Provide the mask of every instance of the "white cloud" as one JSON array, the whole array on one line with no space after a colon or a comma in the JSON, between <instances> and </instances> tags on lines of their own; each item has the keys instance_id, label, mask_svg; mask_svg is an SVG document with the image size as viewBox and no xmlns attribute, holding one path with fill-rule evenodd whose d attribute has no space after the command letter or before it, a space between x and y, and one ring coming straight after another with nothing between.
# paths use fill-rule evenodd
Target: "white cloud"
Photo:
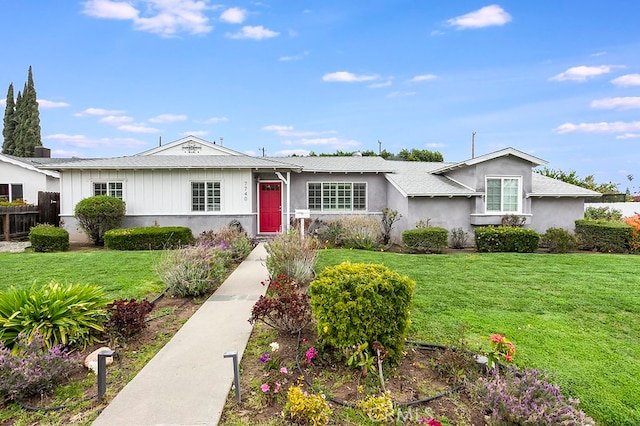
<instances>
[{"instance_id":1,"label":"white cloud","mask_svg":"<svg viewBox=\"0 0 640 426\"><path fill-rule=\"evenodd\" d=\"M511 15L498 5L490 5L464 15L463 15L447 20L447 24L454 27L459 30L482 28L492 26L501 26L511 21Z\"/></svg>"},{"instance_id":2,"label":"white cloud","mask_svg":"<svg viewBox=\"0 0 640 426\"><path fill-rule=\"evenodd\" d=\"M134 133L146 133L148 134L153 133L157 133L160 131L159 130L155 128L149 127L142 123L137 123L139 124L126 125L122 125L117 127L117 129L122 131Z\"/></svg>"},{"instance_id":3,"label":"white cloud","mask_svg":"<svg viewBox=\"0 0 640 426\"><path fill-rule=\"evenodd\" d=\"M640 131L640 121L628 122L621 122L616 122L581 123L577 124L571 123L565 123L557 127L554 131L559 134L574 133L631 133Z\"/></svg>"},{"instance_id":4,"label":"white cloud","mask_svg":"<svg viewBox=\"0 0 640 426\"><path fill-rule=\"evenodd\" d=\"M392 85L392 81L391 80L387 80L387 81L379 83L374 83L367 86L369 88L381 88L388 87Z\"/></svg>"},{"instance_id":5,"label":"white cloud","mask_svg":"<svg viewBox=\"0 0 640 426\"><path fill-rule=\"evenodd\" d=\"M596 77L601 75L610 73L615 68L619 66L602 65L600 66L580 66L572 67L561 73L550 78L550 80L559 81L571 81L584 82L588 79Z\"/></svg>"},{"instance_id":6,"label":"white cloud","mask_svg":"<svg viewBox=\"0 0 640 426\"><path fill-rule=\"evenodd\" d=\"M166 114L161 114L157 116L149 119L150 122L155 123L171 123L180 121L184 121L188 120L186 115Z\"/></svg>"},{"instance_id":7,"label":"white cloud","mask_svg":"<svg viewBox=\"0 0 640 426\"><path fill-rule=\"evenodd\" d=\"M424 75L419 75L415 76L410 80L413 82L420 82L425 81L432 80L437 78L437 76L433 74L422 74Z\"/></svg>"},{"instance_id":8,"label":"white cloud","mask_svg":"<svg viewBox=\"0 0 640 426\"><path fill-rule=\"evenodd\" d=\"M440 143L427 143L426 146L428 148L443 148L447 146L446 144Z\"/></svg>"},{"instance_id":9,"label":"white cloud","mask_svg":"<svg viewBox=\"0 0 640 426\"><path fill-rule=\"evenodd\" d=\"M212 117L204 121L205 124L215 124L229 121L227 117Z\"/></svg>"},{"instance_id":10,"label":"white cloud","mask_svg":"<svg viewBox=\"0 0 640 426\"><path fill-rule=\"evenodd\" d=\"M37 100L37 101L40 108L44 109L59 108L71 106L69 104L65 102L61 102L51 101L43 99L42 99ZM6 99L5 102L6 104Z\"/></svg>"},{"instance_id":11,"label":"white cloud","mask_svg":"<svg viewBox=\"0 0 640 426\"><path fill-rule=\"evenodd\" d=\"M259 40L276 37L279 35L279 32L273 31L262 26L243 26L240 32L234 33L227 33L226 36L232 39L248 39Z\"/></svg>"},{"instance_id":12,"label":"white cloud","mask_svg":"<svg viewBox=\"0 0 640 426\"><path fill-rule=\"evenodd\" d=\"M121 125L125 123L129 123L133 121L133 117L123 116L114 115L110 115L104 117L99 120L99 122L111 125Z\"/></svg>"},{"instance_id":13,"label":"white cloud","mask_svg":"<svg viewBox=\"0 0 640 426\"><path fill-rule=\"evenodd\" d=\"M615 85L624 87L631 86L640 86L640 74L628 74L616 78L610 81Z\"/></svg>"},{"instance_id":14,"label":"white cloud","mask_svg":"<svg viewBox=\"0 0 640 426\"><path fill-rule=\"evenodd\" d=\"M272 131L278 133L278 132L289 131L293 130L293 126L275 125L266 125L268 126L264 126L261 130L266 131Z\"/></svg>"},{"instance_id":15,"label":"white cloud","mask_svg":"<svg viewBox=\"0 0 640 426\"><path fill-rule=\"evenodd\" d=\"M131 20L136 30L145 31L167 37L174 36L180 33L201 34L210 32L213 28L209 23L209 19L205 14L205 10L212 8L204 0L140 0L134 4L141 4L138 9L129 2L105 0L89 0L83 3L83 13L89 16L102 19L108 19Z\"/></svg>"},{"instance_id":16,"label":"white cloud","mask_svg":"<svg viewBox=\"0 0 640 426\"><path fill-rule=\"evenodd\" d=\"M247 15L247 10L235 7L224 10L220 16L220 21L228 23L237 24L243 23Z\"/></svg>"},{"instance_id":17,"label":"white cloud","mask_svg":"<svg viewBox=\"0 0 640 426\"><path fill-rule=\"evenodd\" d=\"M441 36L445 34L443 31L438 30L435 30L431 31L430 35L433 36Z\"/></svg>"},{"instance_id":18,"label":"white cloud","mask_svg":"<svg viewBox=\"0 0 640 426\"><path fill-rule=\"evenodd\" d=\"M195 136L200 137L205 136L210 132L202 130L199 131L195 130L191 130L193 131L189 131L183 132L184 137L185 136Z\"/></svg>"},{"instance_id":19,"label":"white cloud","mask_svg":"<svg viewBox=\"0 0 640 426\"><path fill-rule=\"evenodd\" d=\"M591 107L598 109L615 109L624 110L640 108L640 97L617 97L613 98L605 98L591 101Z\"/></svg>"},{"instance_id":20,"label":"white cloud","mask_svg":"<svg viewBox=\"0 0 640 426\"><path fill-rule=\"evenodd\" d=\"M411 91L404 91L406 92L400 91L395 91L388 94L387 97L392 98L408 97L416 95L418 93Z\"/></svg>"},{"instance_id":21,"label":"white cloud","mask_svg":"<svg viewBox=\"0 0 640 426\"><path fill-rule=\"evenodd\" d=\"M138 18L139 11L127 2L104 0L91 0L84 2L84 6L83 13L93 17L107 19L111 19L132 20Z\"/></svg>"},{"instance_id":22,"label":"white cloud","mask_svg":"<svg viewBox=\"0 0 640 426\"><path fill-rule=\"evenodd\" d=\"M344 71L335 72L326 74L322 77L322 80L328 82L360 82L378 80L379 76L375 74L369 75L360 75L354 74L350 72Z\"/></svg>"},{"instance_id":23,"label":"white cloud","mask_svg":"<svg viewBox=\"0 0 640 426\"><path fill-rule=\"evenodd\" d=\"M133 138L90 138L84 135L54 134L43 137L47 140L57 141L64 145L80 148L114 147L112 146L127 148L135 148L143 146L146 146L146 142L141 141Z\"/></svg>"},{"instance_id":24,"label":"white cloud","mask_svg":"<svg viewBox=\"0 0 640 426\"><path fill-rule=\"evenodd\" d=\"M90 116L97 116L116 115L120 115L126 112L122 110L110 110L99 108L88 108L83 111L73 115L77 117Z\"/></svg>"},{"instance_id":25,"label":"white cloud","mask_svg":"<svg viewBox=\"0 0 640 426\"><path fill-rule=\"evenodd\" d=\"M626 134L618 135L617 134L616 139L627 139L640 138L640 133L624 133Z\"/></svg>"},{"instance_id":26,"label":"white cloud","mask_svg":"<svg viewBox=\"0 0 640 426\"><path fill-rule=\"evenodd\" d=\"M300 60L309 55L309 51L306 51L301 54L290 56L283 56L278 59L279 61L286 62L296 61Z\"/></svg>"}]
</instances>

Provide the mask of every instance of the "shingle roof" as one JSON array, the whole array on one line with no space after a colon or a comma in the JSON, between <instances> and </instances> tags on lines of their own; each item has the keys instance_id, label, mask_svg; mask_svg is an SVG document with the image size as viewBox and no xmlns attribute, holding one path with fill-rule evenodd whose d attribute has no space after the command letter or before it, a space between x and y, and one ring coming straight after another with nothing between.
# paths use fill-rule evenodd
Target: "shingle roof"
<instances>
[{"instance_id":1,"label":"shingle roof","mask_svg":"<svg viewBox=\"0 0 640 426\"><path fill-rule=\"evenodd\" d=\"M394 168L394 173L386 175L387 180L406 196L474 196L481 195L474 190L456 182L442 175L436 175L431 172L441 168L445 165L453 163L431 162L389 161L390 166Z\"/></svg>"},{"instance_id":2,"label":"shingle roof","mask_svg":"<svg viewBox=\"0 0 640 426\"><path fill-rule=\"evenodd\" d=\"M182 155L151 155L149 156L133 156L75 161L58 164L47 164L44 168L61 170L74 169L183 169L218 168L261 169L288 169L297 168L292 165L267 159L241 155L196 155L192 156Z\"/></svg>"},{"instance_id":3,"label":"shingle roof","mask_svg":"<svg viewBox=\"0 0 640 426\"><path fill-rule=\"evenodd\" d=\"M532 175L532 191L527 195L534 197L538 196L553 197L601 197L601 193L574 185L555 179L534 172Z\"/></svg>"},{"instance_id":4,"label":"shingle roof","mask_svg":"<svg viewBox=\"0 0 640 426\"><path fill-rule=\"evenodd\" d=\"M320 156L316 157L269 157L269 159L293 165L303 169L304 172L339 172L362 173L390 173L394 171L394 167L390 165L391 161L387 161L380 157L366 156Z\"/></svg>"}]
</instances>

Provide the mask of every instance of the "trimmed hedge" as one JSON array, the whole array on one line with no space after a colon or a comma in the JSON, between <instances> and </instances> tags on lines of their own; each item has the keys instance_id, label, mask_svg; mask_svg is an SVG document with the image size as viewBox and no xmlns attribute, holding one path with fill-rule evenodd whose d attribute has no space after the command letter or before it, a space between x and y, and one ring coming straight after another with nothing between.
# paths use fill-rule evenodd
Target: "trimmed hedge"
<instances>
[{"instance_id":1,"label":"trimmed hedge","mask_svg":"<svg viewBox=\"0 0 640 426\"><path fill-rule=\"evenodd\" d=\"M533 230L519 227L504 226L500 227L486 226L488 227L480 227L475 229L475 239L476 247L479 252L511 252L526 253L535 251L538 247L540 238L539 234Z\"/></svg>"},{"instance_id":2,"label":"trimmed hedge","mask_svg":"<svg viewBox=\"0 0 640 426\"><path fill-rule=\"evenodd\" d=\"M104 195L100 195L86 198L77 203L74 210L74 215L78 221L78 225L89 237L95 245L104 245L104 232L108 230L117 228L123 221L126 211L126 206L125 202L115 197Z\"/></svg>"},{"instance_id":3,"label":"trimmed hedge","mask_svg":"<svg viewBox=\"0 0 640 426\"><path fill-rule=\"evenodd\" d=\"M106 248L117 250L161 250L177 248L182 246L191 244L195 241L191 229L187 227L136 227L138 228L115 229L110 230L104 233L104 240Z\"/></svg>"},{"instance_id":4,"label":"trimmed hedge","mask_svg":"<svg viewBox=\"0 0 640 426\"><path fill-rule=\"evenodd\" d=\"M406 247L412 250L422 252L441 253L448 244L448 232L445 228L437 227L426 227L424 228L418 228L405 231L402 234L402 240Z\"/></svg>"},{"instance_id":5,"label":"trimmed hedge","mask_svg":"<svg viewBox=\"0 0 640 426\"><path fill-rule=\"evenodd\" d=\"M633 227L621 222L610 222L598 220L592 220L583 219L575 221L575 232L579 242L580 248L587 250L593 250L606 253L627 253L629 250L629 242L633 236Z\"/></svg>"},{"instance_id":6,"label":"trimmed hedge","mask_svg":"<svg viewBox=\"0 0 640 426\"><path fill-rule=\"evenodd\" d=\"M42 224L31 228L29 238L33 250L37 252L48 252L67 251L69 248L69 233L64 229L50 225Z\"/></svg>"}]
</instances>

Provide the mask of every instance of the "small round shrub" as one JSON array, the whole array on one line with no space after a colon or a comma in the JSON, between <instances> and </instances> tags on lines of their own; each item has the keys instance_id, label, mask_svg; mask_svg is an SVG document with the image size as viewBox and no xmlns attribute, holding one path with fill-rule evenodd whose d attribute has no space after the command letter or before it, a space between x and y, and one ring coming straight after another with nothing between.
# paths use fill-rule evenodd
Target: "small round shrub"
<instances>
[{"instance_id":1,"label":"small round shrub","mask_svg":"<svg viewBox=\"0 0 640 426\"><path fill-rule=\"evenodd\" d=\"M400 360L404 347L406 336L410 322L409 313L415 282L383 265L345 262L342 264L324 269L310 285L309 290L312 312L317 322L317 334L322 342L342 352L351 350L354 346L367 343L370 349L377 340L389 353L388 358L392 365Z\"/></svg>"},{"instance_id":2,"label":"small round shrub","mask_svg":"<svg viewBox=\"0 0 640 426\"><path fill-rule=\"evenodd\" d=\"M448 241L448 232L445 228L437 227L423 227L404 231L402 234L402 240L406 247L413 251L431 253L440 253L447 247Z\"/></svg>"},{"instance_id":3,"label":"small round shrub","mask_svg":"<svg viewBox=\"0 0 640 426\"><path fill-rule=\"evenodd\" d=\"M86 233L95 245L104 245L103 233L107 231L119 227L124 218L126 209L125 202L113 196L103 195L86 198L80 201L75 207L74 215L78 222L79 227Z\"/></svg>"},{"instance_id":4,"label":"small round shrub","mask_svg":"<svg viewBox=\"0 0 640 426\"><path fill-rule=\"evenodd\" d=\"M543 247L547 247L550 253L566 253L576 249L577 245L577 239L572 233L562 228L550 228L541 236L540 243Z\"/></svg>"},{"instance_id":5,"label":"small round shrub","mask_svg":"<svg viewBox=\"0 0 640 426\"><path fill-rule=\"evenodd\" d=\"M30 229L29 239L31 243L31 247L37 252L48 252L67 251L69 248L69 233L64 229L53 226L52 225L42 224L34 227Z\"/></svg>"},{"instance_id":6,"label":"small round shrub","mask_svg":"<svg viewBox=\"0 0 640 426\"><path fill-rule=\"evenodd\" d=\"M322 426L328 424L332 411L327 401L323 396L316 394L310 394L302 390L300 386L291 386L287 393L287 401L283 409L282 414L284 418L290 421L294 424L305 425Z\"/></svg>"},{"instance_id":7,"label":"small round shrub","mask_svg":"<svg viewBox=\"0 0 640 426\"><path fill-rule=\"evenodd\" d=\"M220 257L221 250L200 245L186 247L172 251L168 251L156 267L157 272L160 278L168 287L169 293L181 297L195 297L200 296L216 288L221 284L226 272L224 259Z\"/></svg>"}]
</instances>

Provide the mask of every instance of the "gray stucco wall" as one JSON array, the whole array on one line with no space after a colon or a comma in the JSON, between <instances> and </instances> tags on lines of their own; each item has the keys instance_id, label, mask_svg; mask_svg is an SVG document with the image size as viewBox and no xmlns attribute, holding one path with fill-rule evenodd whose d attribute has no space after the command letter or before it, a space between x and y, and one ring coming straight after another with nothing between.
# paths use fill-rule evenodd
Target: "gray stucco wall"
<instances>
[{"instance_id":1,"label":"gray stucco wall","mask_svg":"<svg viewBox=\"0 0 640 426\"><path fill-rule=\"evenodd\" d=\"M528 228L534 229L537 233L544 233L547 229L552 227L563 228L569 231L573 232L575 227L575 220L584 218L584 198L534 198L531 203L532 213L531 222Z\"/></svg>"},{"instance_id":2,"label":"gray stucco wall","mask_svg":"<svg viewBox=\"0 0 640 426\"><path fill-rule=\"evenodd\" d=\"M467 245L473 245L473 228L470 224L470 216L475 198L457 197L450 198L440 197L428 198L424 196L419 198L413 198L409 200L409 216L411 225L408 229L414 228L417 221L429 219L430 226L445 228L450 231L455 228L461 228L470 235Z\"/></svg>"}]
</instances>

